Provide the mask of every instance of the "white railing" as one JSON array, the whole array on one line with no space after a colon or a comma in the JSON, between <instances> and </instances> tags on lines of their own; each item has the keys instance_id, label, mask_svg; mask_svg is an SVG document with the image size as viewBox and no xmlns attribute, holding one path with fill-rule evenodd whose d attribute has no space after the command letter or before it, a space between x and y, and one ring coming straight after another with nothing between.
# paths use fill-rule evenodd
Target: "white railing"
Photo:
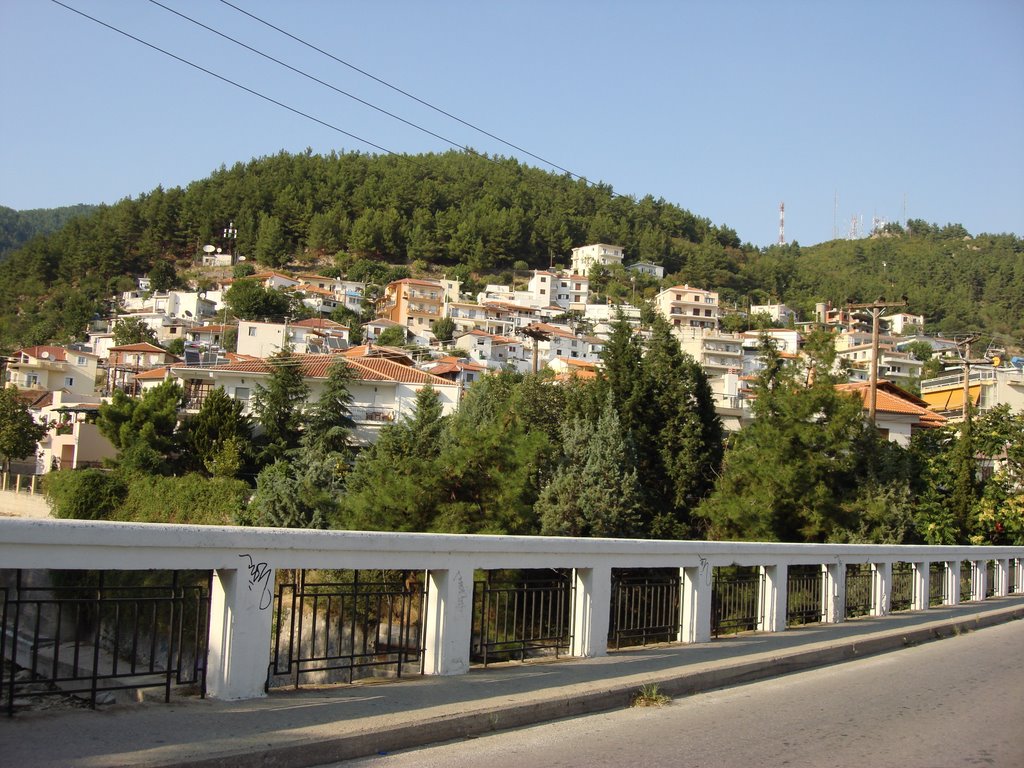
<instances>
[{"instance_id":1,"label":"white railing","mask_svg":"<svg viewBox=\"0 0 1024 768\"><path fill-rule=\"evenodd\" d=\"M759 631L782 631L786 628L788 567L813 564L821 567L824 620L844 621L847 564L868 564L872 573L871 615L885 615L891 608L894 563L911 563L914 583L912 610L928 608L930 563L945 563L943 603L954 604L960 601L960 562L971 562L971 600L1024 592L1024 547L846 545L593 539L300 530L73 521L0 519L0 564L6 569L214 570L207 676L209 694L222 699L263 697L271 642L272 598L276 569L385 569L426 571L429 599L424 619L424 671L428 674L453 675L468 672L472 630L474 570L560 568L574 570L572 655L586 657L607 653L612 568L679 568L682 591L679 634L683 643L708 642L711 636L713 566L758 566L762 577ZM987 583L987 565L994 562L992 589Z\"/></svg>"}]
</instances>

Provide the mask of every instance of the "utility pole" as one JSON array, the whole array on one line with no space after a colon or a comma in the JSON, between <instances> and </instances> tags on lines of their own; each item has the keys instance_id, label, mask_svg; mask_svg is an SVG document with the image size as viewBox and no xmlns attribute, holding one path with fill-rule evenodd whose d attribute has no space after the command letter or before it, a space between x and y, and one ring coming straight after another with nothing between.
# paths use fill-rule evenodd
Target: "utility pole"
<instances>
[{"instance_id":1,"label":"utility pole","mask_svg":"<svg viewBox=\"0 0 1024 768\"><path fill-rule=\"evenodd\" d=\"M848 304L848 310L861 309L866 309L871 312L872 320L872 354L869 383L869 420L872 426L876 426L877 387L878 377L879 332L880 316L887 308L904 307L908 304L905 296L900 302L886 302L883 296L876 301L868 303Z\"/></svg>"},{"instance_id":2,"label":"utility pole","mask_svg":"<svg viewBox=\"0 0 1024 768\"><path fill-rule=\"evenodd\" d=\"M981 337L977 335L972 335L955 342L963 376L963 393L962 414L965 423L970 419L970 392L969 381L970 369L972 365L985 364L991 363L989 359L971 359L971 345Z\"/></svg>"},{"instance_id":3,"label":"utility pole","mask_svg":"<svg viewBox=\"0 0 1024 768\"><path fill-rule=\"evenodd\" d=\"M533 373L537 373L539 368L539 361L538 356L539 352L538 343L541 341L548 341L551 337L551 333L533 325L520 329L519 333L532 339L533 341L533 354L532 369Z\"/></svg>"}]
</instances>

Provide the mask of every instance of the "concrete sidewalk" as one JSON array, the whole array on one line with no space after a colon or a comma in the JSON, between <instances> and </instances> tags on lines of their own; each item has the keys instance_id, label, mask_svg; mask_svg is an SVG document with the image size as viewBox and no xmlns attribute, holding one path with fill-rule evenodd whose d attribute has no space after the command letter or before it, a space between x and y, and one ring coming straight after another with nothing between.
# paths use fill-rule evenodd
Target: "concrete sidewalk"
<instances>
[{"instance_id":1,"label":"concrete sidewalk","mask_svg":"<svg viewBox=\"0 0 1024 768\"><path fill-rule=\"evenodd\" d=\"M322 689L277 693L264 699L236 702L190 699L112 707L101 711L71 710L0 717L0 758L7 766L57 768L127 766L269 766L288 768L318 765L628 705L632 695L644 684L657 683L661 690L676 697L888 651L1024 617L1024 596L1017 595L979 603L849 621L838 625L812 625L780 633L744 635L696 645L657 646L617 652L601 658L493 666L456 677L419 677Z\"/></svg>"}]
</instances>

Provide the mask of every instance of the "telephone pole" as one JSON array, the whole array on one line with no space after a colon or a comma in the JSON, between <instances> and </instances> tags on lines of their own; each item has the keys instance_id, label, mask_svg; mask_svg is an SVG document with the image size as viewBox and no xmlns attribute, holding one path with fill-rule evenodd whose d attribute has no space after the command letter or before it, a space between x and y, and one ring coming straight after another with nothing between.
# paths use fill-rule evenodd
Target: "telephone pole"
<instances>
[{"instance_id":1,"label":"telephone pole","mask_svg":"<svg viewBox=\"0 0 1024 768\"><path fill-rule=\"evenodd\" d=\"M886 302L883 296L876 301L868 303L848 303L848 312L857 309L866 309L870 311L872 318L872 352L869 383L869 420L872 426L876 425L877 389L878 375L879 333L880 316L888 308L905 307L907 303L906 297L898 302Z\"/></svg>"},{"instance_id":2,"label":"telephone pole","mask_svg":"<svg viewBox=\"0 0 1024 768\"><path fill-rule=\"evenodd\" d=\"M969 381L970 369L972 365L989 364L990 360L986 358L976 359L971 359L971 345L981 337L977 335L971 335L961 340L955 341L963 375L963 398L962 409L963 419L966 423L970 416L970 392Z\"/></svg>"}]
</instances>

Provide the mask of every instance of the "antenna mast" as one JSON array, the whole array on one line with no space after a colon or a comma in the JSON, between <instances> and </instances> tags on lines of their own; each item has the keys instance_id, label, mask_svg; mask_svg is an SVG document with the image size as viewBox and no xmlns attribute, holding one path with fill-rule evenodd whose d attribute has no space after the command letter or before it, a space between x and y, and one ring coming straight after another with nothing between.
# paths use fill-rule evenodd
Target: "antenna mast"
<instances>
[{"instance_id":1,"label":"antenna mast","mask_svg":"<svg viewBox=\"0 0 1024 768\"><path fill-rule=\"evenodd\" d=\"M778 245L785 245L784 222L784 210L785 212L784 202L780 202L779 209L779 232Z\"/></svg>"}]
</instances>

